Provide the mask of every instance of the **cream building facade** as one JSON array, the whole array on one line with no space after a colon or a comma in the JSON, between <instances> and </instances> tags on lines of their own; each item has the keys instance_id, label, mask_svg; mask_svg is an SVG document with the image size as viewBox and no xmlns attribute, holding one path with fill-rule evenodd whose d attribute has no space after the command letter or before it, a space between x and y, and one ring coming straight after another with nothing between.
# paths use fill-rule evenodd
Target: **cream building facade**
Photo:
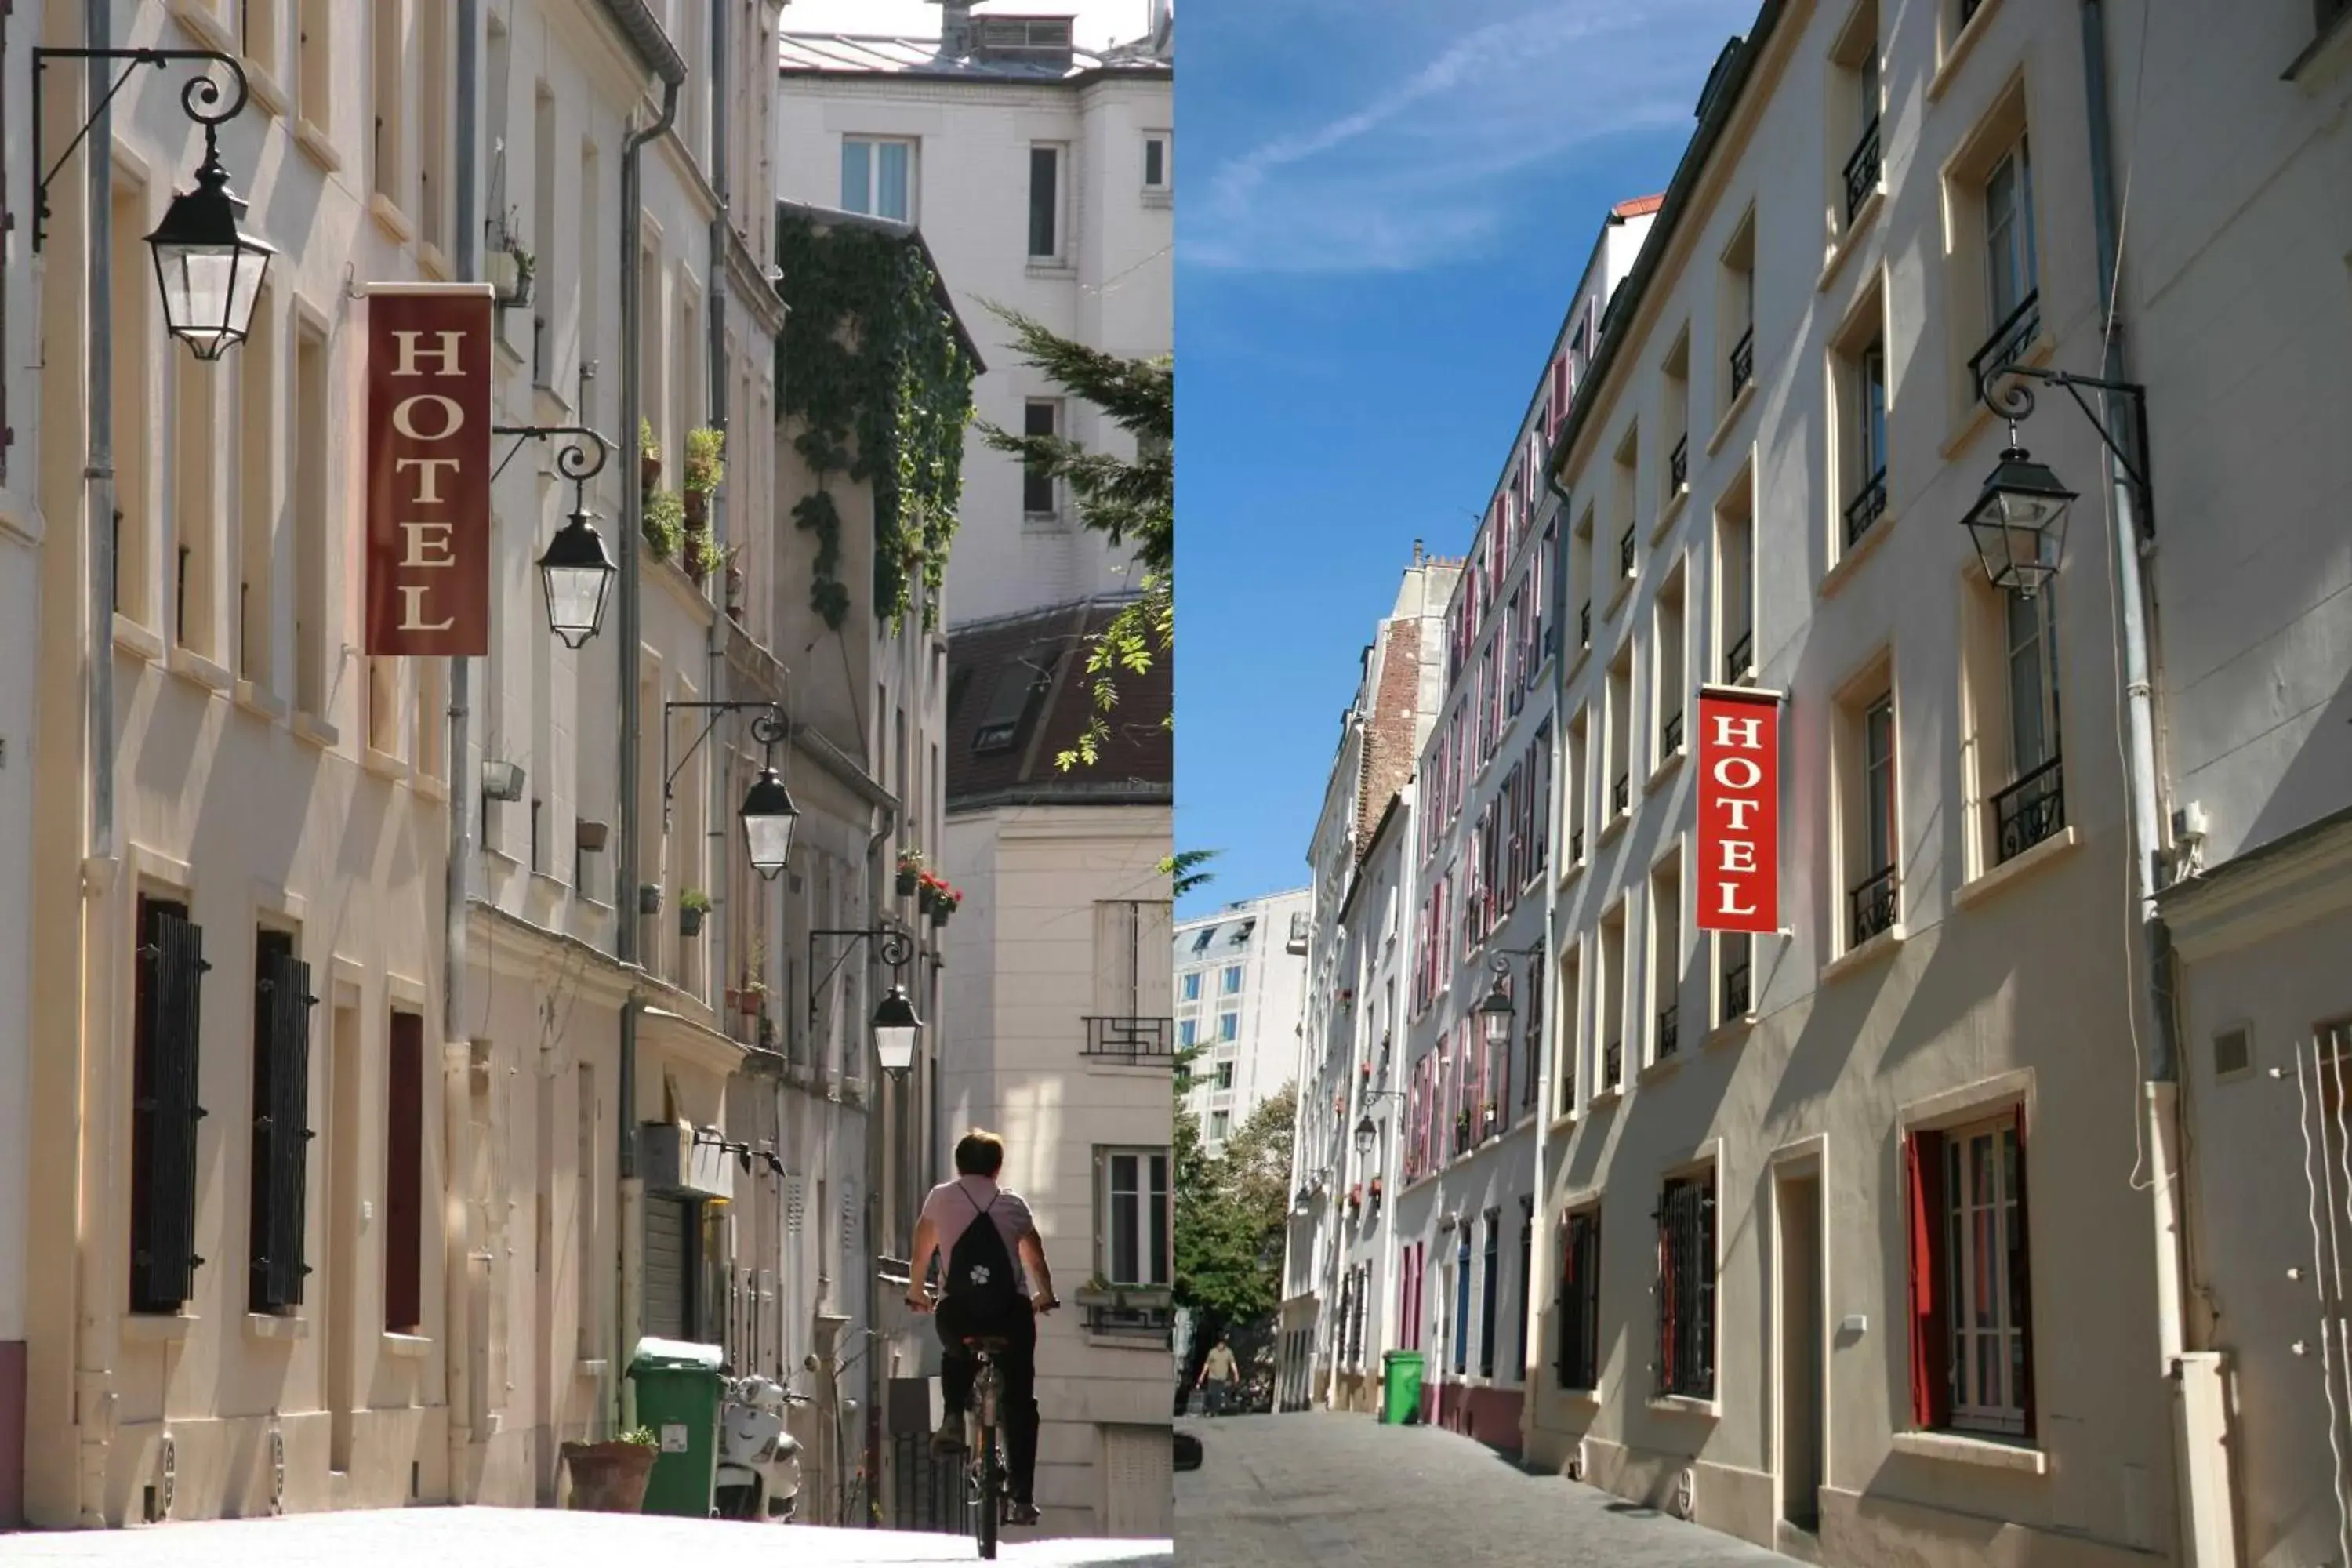
<instances>
[{"instance_id":1,"label":"cream building facade","mask_svg":"<svg viewBox=\"0 0 2352 1568\"><path fill-rule=\"evenodd\" d=\"M1117 613L1118 604L1093 602L959 626L951 642L944 865L966 902L948 930L946 1023L954 1051L941 1071L942 1138L976 1124L1001 1131L1008 1144L1005 1183L1031 1202L1064 1310L1040 1322L1037 1384L1042 1423L1035 1496L1047 1534L1158 1538L1171 1534L1171 1398L1173 1384L1172 907L1164 863L1172 852L1172 737L1156 722L1171 701L1168 663L1121 685L1121 718L1097 766L1061 772L1054 758L1083 731L1090 708L1082 645Z\"/></svg>"},{"instance_id":2,"label":"cream building facade","mask_svg":"<svg viewBox=\"0 0 2352 1568\"><path fill-rule=\"evenodd\" d=\"M926 234L961 314L995 370L978 390L976 417L1010 431L1052 429L1093 450L1131 453L1132 439L1092 405L1069 398L1015 353L1010 330L986 305L1007 306L1081 343L1128 358L1173 352L1173 22L1164 3L1148 7L1144 37L1114 41L1082 36L1061 7L947 0L934 32L890 36L883 26L845 33L803 31L787 11L777 130L778 182L786 199L909 222ZM986 447L976 430L966 438L964 530L947 589L956 624L1136 589L1132 558L1078 524L1070 499L1052 486L1027 480L1018 461Z\"/></svg>"},{"instance_id":3,"label":"cream building facade","mask_svg":"<svg viewBox=\"0 0 2352 1568\"><path fill-rule=\"evenodd\" d=\"M1179 923L1174 941L1176 1046L1180 1052L1200 1047L1183 1103L1200 1121L1204 1148L1213 1156L1259 1106L1292 1082L1300 1035L1305 972L1303 951L1292 952L1294 936L1302 951L1311 900L1307 889L1235 901L1212 916Z\"/></svg>"}]
</instances>

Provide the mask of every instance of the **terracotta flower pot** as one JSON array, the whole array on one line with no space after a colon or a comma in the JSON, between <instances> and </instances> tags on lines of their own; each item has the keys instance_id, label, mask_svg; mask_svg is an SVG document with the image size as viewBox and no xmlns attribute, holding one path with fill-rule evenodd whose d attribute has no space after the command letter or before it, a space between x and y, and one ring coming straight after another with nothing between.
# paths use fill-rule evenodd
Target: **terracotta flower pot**
<instances>
[{"instance_id":1,"label":"terracotta flower pot","mask_svg":"<svg viewBox=\"0 0 2352 1568\"><path fill-rule=\"evenodd\" d=\"M662 459L658 456L641 452L641 489L648 494L658 488L659 480L663 468Z\"/></svg>"},{"instance_id":2,"label":"terracotta flower pot","mask_svg":"<svg viewBox=\"0 0 2352 1568\"><path fill-rule=\"evenodd\" d=\"M684 492L683 504L688 532L707 531L709 521L710 491L688 489Z\"/></svg>"},{"instance_id":3,"label":"terracotta flower pot","mask_svg":"<svg viewBox=\"0 0 2352 1568\"><path fill-rule=\"evenodd\" d=\"M561 1449L562 1458L572 1473L571 1508L574 1510L624 1513L640 1513L658 1450L641 1444L611 1441L598 1444L563 1443Z\"/></svg>"}]
</instances>

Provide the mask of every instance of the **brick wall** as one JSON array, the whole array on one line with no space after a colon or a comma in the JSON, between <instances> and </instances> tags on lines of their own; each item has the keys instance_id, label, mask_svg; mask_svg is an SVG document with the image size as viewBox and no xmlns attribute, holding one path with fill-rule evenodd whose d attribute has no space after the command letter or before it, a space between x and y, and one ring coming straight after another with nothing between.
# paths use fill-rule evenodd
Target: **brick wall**
<instances>
[{"instance_id":1,"label":"brick wall","mask_svg":"<svg viewBox=\"0 0 2352 1568\"><path fill-rule=\"evenodd\" d=\"M1423 626L1419 617L1397 617L1382 624L1378 673L1370 721L1366 727L1351 839L1354 856L1360 860L1372 830L1391 797L1402 790L1414 768Z\"/></svg>"}]
</instances>

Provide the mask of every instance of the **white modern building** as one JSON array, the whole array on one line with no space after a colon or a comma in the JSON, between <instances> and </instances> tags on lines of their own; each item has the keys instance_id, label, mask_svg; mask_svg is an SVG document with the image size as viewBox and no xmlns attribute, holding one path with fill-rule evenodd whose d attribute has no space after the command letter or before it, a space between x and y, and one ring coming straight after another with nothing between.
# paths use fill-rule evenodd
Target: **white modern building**
<instances>
[{"instance_id":1,"label":"white modern building","mask_svg":"<svg viewBox=\"0 0 2352 1568\"><path fill-rule=\"evenodd\" d=\"M943 0L929 31L892 33L881 23L904 16L907 6L877 6L877 22L834 32L810 31L788 10L781 58L783 85L775 129L778 185L786 199L909 222L921 229L991 371L976 392L977 418L1010 432L1061 434L1091 449L1131 453L1131 439L1092 406L1073 401L1013 350L1010 329L987 306L1007 306L1066 337L1119 356L1155 357L1173 351L1173 20L1165 0L1138 5L1133 37L1081 41L1071 16L1054 5ZM961 534L950 569L948 604L955 624L1137 589L1132 558L1078 526L1070 496L985 445L976 429L967 438Z\"/></svg>"},{"instance_id":2,"label":"white modern building","mask_svg":"<svg viewBox=\"0 0 2352 1568\"><path fill-rule=\"evenodd\" d=\"M1402 915L1391 909L1410 889L1411 861L1402 847L1400 816L1409 814L1413 764L1444 696L1444 615L1463 573L1463 563L1427 556L1417 543L1394 599L1361 655L1359 685L1345 715L1307 858L1314 877L1306 931L1290 942L1307 958L1307 992L1296 1047L1298 1108L1293 1140L1294 1204L1287 1235L1278 1327L1279 1400L1287 1408L1329 1395L1342 1279L1349 1279L1351 1304L1364 1300L1369 1286L1354 1281L1372 1234L1359 1215L1350 1247L1341 1246L1339 1230L1351 1186L1360 1207L1368 1201L1370 1178L1386 1170L1393 1188L1393 1136L1368 1159L1354 1151L1350 1107L1368 1108L1394 1096L1399 1003L1390 983L1405 958ZM1385 1204L1374 1207L1376 1225L1386 1226Z\"/></svg>"},{"instance_id":3,"label":"white modern building","mask_svg":"<svg viewBox=\"0 0 2352 1568\"><path fill-rule=\"evenodd\" d=\"M1173 736L1158 722L1172 698L1169 664L1121 683L1121 719L1097 767L1061 771L1054 759L1083 731L1092 710L1082 645L1118 613L1118 602L1094 602L961 626L950 642L943 870L965 899L946 930L943 1016L951 1048L940 1063L939 1134L944 1143L972 1125L998 1131L1008 1142L1004 1183L1030 1201L1065 1310L1041 1321L1038 1350L1043 1421L1035 1499L1051 1535L1166 1537L1171 1533L1171 1393L1173 1374L1172 902L1164 864L1172 851Z\"/></svg>"},{"instance_id":4,"label":"white modern building","mask_svg":"<svg viewBox=\"0 0 2352 1568\"><path fill-rule=\"evenodd\" d=\"M1233 902L1215 914L1177 925L1174 946L1177 1049L1199 1049L1183 1104L1198 1120L1204 1146L1213 1157L1261 1104L1294 1081L1306 979L1303 948L1312 897L1303 889Z\"/></svg>"}]
</instances>

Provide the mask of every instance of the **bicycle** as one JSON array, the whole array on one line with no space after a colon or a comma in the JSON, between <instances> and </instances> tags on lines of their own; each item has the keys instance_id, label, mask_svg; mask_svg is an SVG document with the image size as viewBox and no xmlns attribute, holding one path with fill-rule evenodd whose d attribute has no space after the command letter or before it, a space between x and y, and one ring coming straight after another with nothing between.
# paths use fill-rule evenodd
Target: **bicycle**
<instances>
[{"instance_id":1,"label":"bicycle","mask_svg":"<svg viewBox=\"0 0 2352 1568\"><path fill-rule=\"evenodd\" d=\"M995 1357L1009 1347L1009 1341L1002 1336L967 1335L961 1341L976 1360L970 1419L976 1427L976 1441L971 1445L971 1477L974 1491L976 1539L982 1560L996 1559L1001 1527L1010 1500L1001 1447L1000 1403L1003 1392L1003 1375Z\"/></svg>"}]
</instances>

